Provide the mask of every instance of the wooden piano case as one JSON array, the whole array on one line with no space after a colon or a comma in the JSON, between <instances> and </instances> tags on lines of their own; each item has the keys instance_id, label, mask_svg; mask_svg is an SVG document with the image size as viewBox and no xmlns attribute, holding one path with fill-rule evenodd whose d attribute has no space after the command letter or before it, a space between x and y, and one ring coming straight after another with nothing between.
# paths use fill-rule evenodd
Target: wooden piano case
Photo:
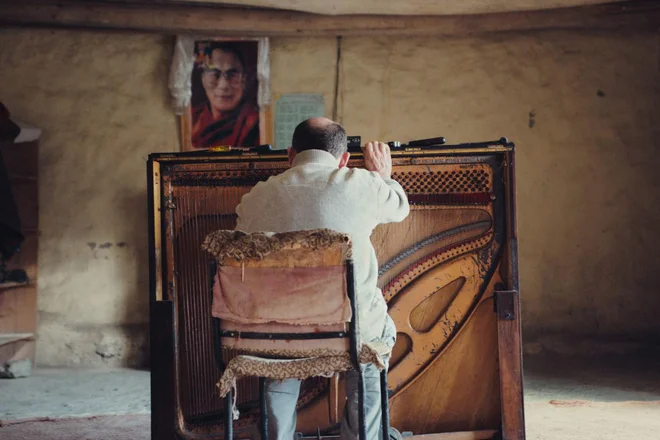
<instances>
[{"instance_id":1,"label":"wooden piano case","mask_svg":"<svg viewBox=\"0 0 660 440\"><path fill-rule=\"evenodd\" d=\"M503 139L495 142L431 147L423 149L393 149L393 177L406 189L412 210L405 222L378 227L372 237L379 258L381 286L399 333L388 373L392 427L431 439L484 438L524 440L520 324L518 287L513 144ZM150 232L152 439L222 439L223 401L217 396L215 385L220 375L214 358L207 254L200 249L205 234L216 229L234 229L236 204L256 183L289 168L284 152L203 152L150 155L148 162ZM298 431L316 437L317 428L330 435L342 418L343 386L339 380L319 378L304 382L298 405ZM241 418L234 422L236 439L257 439L258 383L256 379L240 381L237 394ZM349 167L362 167L361 153L353 153Z\"/></svg>"}]
</instances>

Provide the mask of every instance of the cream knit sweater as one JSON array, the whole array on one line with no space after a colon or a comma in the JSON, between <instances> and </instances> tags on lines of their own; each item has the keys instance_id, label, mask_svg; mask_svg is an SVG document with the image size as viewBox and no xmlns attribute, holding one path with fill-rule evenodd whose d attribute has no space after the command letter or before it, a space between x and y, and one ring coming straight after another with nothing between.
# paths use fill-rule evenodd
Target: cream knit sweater
<instances>
[{"instance_id":1,"label":"cream knit sweater","mask_svg":"<svg viewBox=\"0 0 660 440\"><path fill-rule=\"evenodd\" d=\"M265 182L260 182L243 198L237 209L238 221L236 229L246 232L284 232L324 228L350 234L352 239L359 313L359 323L361 339L366 342L378 339L384 328L387 312L387 306L380 291L377 287L378 263L370 237L373 229L379 224L403 221L410 212L407 198L401 186L394 180L381 178L377 173L355 168L338 168L338 159L323 150L308 150L297 154L290 169L279 175L271 177Z\"/></svg>"}]
</instances>

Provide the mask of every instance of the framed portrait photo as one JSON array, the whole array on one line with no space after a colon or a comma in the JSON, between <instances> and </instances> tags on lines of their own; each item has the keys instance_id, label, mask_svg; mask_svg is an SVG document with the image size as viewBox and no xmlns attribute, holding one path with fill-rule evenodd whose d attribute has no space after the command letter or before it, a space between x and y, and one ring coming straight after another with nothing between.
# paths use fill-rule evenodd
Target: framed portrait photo
<instances>
[{"instance_id":1,"label":"framed portrait photo","mask_svg":"<svg viewBox=\"0 0 660 440\"><path fill-rule=\"evenodd\" d=\"M187 64L191 70L188 83L190 87L189 102L181 113L181 143L183 151L228 147L237 148L249 148L268 143L266 114L268 106L268 45L265 39L248 39L208 38L194 40L192 57Z\"/></svg>"}]
</instances>

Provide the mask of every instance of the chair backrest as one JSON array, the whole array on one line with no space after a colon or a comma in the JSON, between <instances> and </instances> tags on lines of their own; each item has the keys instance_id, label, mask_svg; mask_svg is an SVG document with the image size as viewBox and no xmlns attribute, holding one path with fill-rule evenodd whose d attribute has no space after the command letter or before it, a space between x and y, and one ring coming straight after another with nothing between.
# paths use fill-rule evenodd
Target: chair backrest
<instances>
[{"instance_id":1,"label":"chair backrest","mask_svg":"<svg viewBox=\"0 0 660 440\"><path fill-rule=\"evenodd\" d=\"M352 280L351 242L348 235L328 230L312 230L277 234L267 233L246 234L238 231L216 231L207 236L203 247L215 257L217 267L213 275L213 294L212 315L220 320L221 343L223 347L245 350L262 354L304 356L306 352L318 350L347 351L351 346L351 323L356 313Z\"/></svg>"}]
</instances>

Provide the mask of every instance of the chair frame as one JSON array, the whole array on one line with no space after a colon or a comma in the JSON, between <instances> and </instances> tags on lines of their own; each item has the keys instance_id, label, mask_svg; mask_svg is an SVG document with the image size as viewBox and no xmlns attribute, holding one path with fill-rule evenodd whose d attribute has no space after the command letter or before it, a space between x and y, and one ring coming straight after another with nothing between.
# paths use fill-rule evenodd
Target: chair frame
<instances>
[{"instance_id":1,"label":"chair frame","mask_svg":"<svg viewBox=\"0 0 660 440\"><path fill-rule=\"evenodd\" d=\"M358 349L359 345L357 302L356 296L354 274L354 265L352 259L347 259L345 263L346 269L347 295L351 305L352 318L349 324L349 331L308 333L280 333L240 332L240 337L248 339L275 340L303 340L345 338L349 338L349 352L352 365L358 373L358 400L359 440L366 440L365 401L366 390L364 380L364 372L360 366ZM222 357L221 337L239 337L238 332L222 330L220 318L212 317L214 354L218 369L223 372L226 367ZM382 440L389 440L389 401L387 379L387 367L380 374L381 408ZM260 418L259 429L262 440L268 440L268 418L266 400L266 378L259 377L259 398ZM225 397L225 403L224 440L233 440L233 389ZM214 278L217 271L217 263L214 259L208 262L210 284L211 300L213 300L213 292Z\"/></svg>"}]
</instances>

